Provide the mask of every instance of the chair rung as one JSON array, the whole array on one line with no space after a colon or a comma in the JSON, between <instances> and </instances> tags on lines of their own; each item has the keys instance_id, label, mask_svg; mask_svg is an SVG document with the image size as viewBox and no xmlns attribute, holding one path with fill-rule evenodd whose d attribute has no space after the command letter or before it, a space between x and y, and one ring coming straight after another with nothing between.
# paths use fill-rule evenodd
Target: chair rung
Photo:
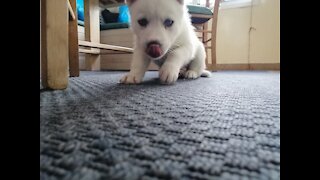
<instances>
[{"instance_id":1,"label":"chair rung","mask_svg":"<svg viewBox=\"0 0 320 180\"><path fill-rule=\"evenodd\" d=\"M79 46L81 46L95 48L103 49L108 50L120 51L129 53L133 53L133 49L131 48L121 46L117 46L105 44L96 43L92 42L84 41L79 41Z\"/></svg>"},{"instance_id":2,"label":"chair rung","mask_svg":"<svg viewBox=\"0 0 320 180\"><path fill-rule=\"evenodd\" d=\"M212 40L211 38L207 40L202 43L206 43Z\"/></svg>"},{"instance_id":3,"label":"chair rung","mask_svg":"<svg viewBox=\"0 0 320 180\"><path fill-rule=\"evenodd\" d=\"M69 0L67 0L67 4L69 12L72 18L72 20L76 20L75 14L73 10Z\"/></svg>"},{"instance_id":4,"label":"chair rung","mask_svg":"<svg viewBox=\"0 0 320 180\"><path fill-rule=\"evenodd\" d=\"M93 50L87 49L79 49L79 53L92 54L99 54L101 53L97 50L95 50L91 49Z\"/></svg>"},{"instance_id":5,"label":"chair rung","mask_svg":"<svg viewBox=\"0 0 320 180\"><path fill-rule=\"evenodd\" d=\"M212 33L212 31L210 30L195 30L195 32L199 32L208 33Z\"/></svg>"}]
</instances>

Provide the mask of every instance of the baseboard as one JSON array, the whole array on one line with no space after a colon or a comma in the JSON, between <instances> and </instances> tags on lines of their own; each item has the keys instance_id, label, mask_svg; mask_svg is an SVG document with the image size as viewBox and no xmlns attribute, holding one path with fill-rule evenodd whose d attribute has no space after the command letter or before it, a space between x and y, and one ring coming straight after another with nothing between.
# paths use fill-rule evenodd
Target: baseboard
<instances>
[{"instance_id":1,"label":"baseboard","mask_svg":"<svg viewBox=\"0 0 320 180\"><path fill-rule=\"evenodd\" d=\"M216 67L217 70L280 70L280 63L258 63L254 64L217 64Z\"/></svg>"},{"instance_id":2,"label":"baseboard","mask_svg":"<svg viewBox=\"0 0 320 180\"><path fill-rule=\"evenodd\" d=\"M259 64L217 64L215 68L213 69L214 71L225 70L274 70L279 71L280 69L280 63L263 63ZM130 64L129 62L127 63L122 63L124 64L118 63L102 63L101 68L101 70L130 70ZM158 70L158 67L152 64L151 64L148 70ZM82 67L80 67L80 70L86 70ZM211 70L212 69L210 68L206 68L209 69Z\"/></svg>"}]
</instances>

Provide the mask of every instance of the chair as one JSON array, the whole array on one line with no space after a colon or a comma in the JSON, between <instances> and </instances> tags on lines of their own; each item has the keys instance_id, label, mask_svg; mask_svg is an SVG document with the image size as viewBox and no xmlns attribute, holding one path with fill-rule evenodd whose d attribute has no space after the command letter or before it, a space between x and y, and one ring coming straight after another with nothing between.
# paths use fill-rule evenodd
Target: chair
<instances>
[{"instance_id":1,"label":"chair","mask_svg":"<svg viewBox=\"0 0 320 180\"><path fill-rule=\"evenodd\" d=\"M88 67L92 70L99 70L100 54L100 49L103 49L113 51L118 51L126 53L132 53L134 49L130 48L100 43L99 18L99 3L106 4L112 6L116 6L124 3L124 0L85 0L85 24L87 24L85 31L86 41L79 41L77 29L78 21L76 4L76 0L41 0L41 63L41 83L44 88L55 89L64 89L68 87L69 76L74 77L79 76L79 52L86 53L86 62L88 62ZM84 47L90 49L79 49L79 47Z\"/></svg>"},{"instance_id":2,"label":"chair","mask_svg":"<svg viewBox=\"0 0 320 180\"><path fill-rule=\"evenodd\" d=\"M188 5L188 9L191 16L192 24L194 25L199 36L198 36L204 44L205 46L207 55L206 62L207 69L212 71L216 71L216 41L217 23L220 0L215 0L213 9L210 9L210 0L206 0L206 6L204 7L200 6ZM209 26L208 23L210 19L212 19L212 23L211 30L207 30ZM211 50L211 59L209 59L209 50ZM209 38L209 34L211 34L211 38Z\"/></svg>"}]
</instances>

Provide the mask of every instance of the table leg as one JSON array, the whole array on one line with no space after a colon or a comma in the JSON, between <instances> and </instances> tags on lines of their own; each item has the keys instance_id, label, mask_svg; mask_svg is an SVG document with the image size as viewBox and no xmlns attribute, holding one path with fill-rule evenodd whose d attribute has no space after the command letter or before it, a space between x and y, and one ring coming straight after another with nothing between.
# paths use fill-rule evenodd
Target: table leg
<instances>
[{"instance_id":1,"label":"table leg","mask_svg":"<svg viewBox=\"0 0 320 180\"><path fill-rule=\"evenodd\" d=\"M44 88L55 89L63 89L67 88L68 84L68 79L69 75L68 68L68 60L69 56L68 51L68 10L66 0L41 0L41 81Z\"/></svg>"}]
</instances>

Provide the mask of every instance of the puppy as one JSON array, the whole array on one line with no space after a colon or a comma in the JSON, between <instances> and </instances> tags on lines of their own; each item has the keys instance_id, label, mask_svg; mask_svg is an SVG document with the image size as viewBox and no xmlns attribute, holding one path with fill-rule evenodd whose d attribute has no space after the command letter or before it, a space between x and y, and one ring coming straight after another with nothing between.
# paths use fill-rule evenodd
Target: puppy
<instances>
[{"instance_id":1,"label":"puppy","mask_svg":"<svg viewBox=\"0 0 320 180\"><path fill-rule=\"evenodd\" d=\"M129 8L131 19L131 28L134 34L135 43L133 57L131 64L130 72L121 79L119 83L128 84L137 84L141 82L150 63L152 61L159 66L159 77L161 82L165 84L172 84L177 81L181 69L187 69L181 74L184 78L191 79L195 79L201 76L208 77L212 74L205 69L206 52L203 44L198 38L191 23L190 16L187 8L183 0L125 0Z\"/></svg>"}]
</instances>

